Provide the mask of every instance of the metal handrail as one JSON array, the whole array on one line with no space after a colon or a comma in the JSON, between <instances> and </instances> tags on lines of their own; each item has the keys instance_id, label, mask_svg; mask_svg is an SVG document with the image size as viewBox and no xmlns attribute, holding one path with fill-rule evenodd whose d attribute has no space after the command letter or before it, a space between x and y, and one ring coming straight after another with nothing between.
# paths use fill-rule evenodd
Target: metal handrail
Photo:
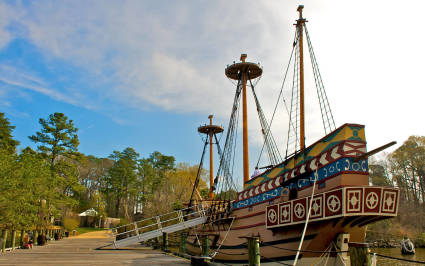
<instances>
[{"instance_id":1,"label":"metal handrail","mask_svg":"<svg viewBox=\"0 0 425 266\"><path fill-rule=\"evenodd\" d=\"M141 222L155 219L156 217L160 217L173 214L174 213L178 213L180 211L186 211L192 209L196 209L194 208L201 206L199 205L196 205L183 209L177 211L173 211L165 214L159 215L152 217L137 221L136 223L137 223ZM133 224L134 223L131 223L124 225L113 228L116 230L119 228L125 227ZM190 214L192 214L191 212Z\"/></svg>"},{"instance_id":2,"label":"metal handrail","mask_svg":"<svg viewBox=\"0 0 425 266\"><path fill-rule=\"evenodd\" d=\"M178 221L182 221L186 217L194 216L201 217L206 216L207 208L206 210L202 204L198 204L200 205L195 205L187 208L175 211L169 213L148 218L128 224L117 227L114 228L112 233L115 237L126 234L134 232L138 235L140 230L156 226L158 226L158 230L162 229L162 224L173 221L177 220ZM133 229L121 233L117 233L119 228L127 227L128 226L133 227ZM140 227L138 227L137 223L143 222L152 220L154 223ZM173 215L177 213L177 217L174 217L167 220L161 221L160 217L171 215ZM193 209L195 211L183 215L183 212Z\"/></svg>"}]
</instances>

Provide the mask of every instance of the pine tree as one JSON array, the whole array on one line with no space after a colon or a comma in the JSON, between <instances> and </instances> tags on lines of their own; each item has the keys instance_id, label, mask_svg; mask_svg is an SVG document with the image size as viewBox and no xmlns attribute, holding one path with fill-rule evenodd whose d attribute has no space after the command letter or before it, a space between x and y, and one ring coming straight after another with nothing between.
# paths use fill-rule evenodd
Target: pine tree
<instances>
[{"instance_id":1,"label":"pine tree","mask_svg":"<svg viewBox=\"0 0 425 266\"><path fill-rule=\"evenodd\" d=\"M40 118L39 122L42 127L40 131L28 138L38 144L37 148L48 161L50 166L51 181L55 184L53 192L57 194L59 198L55 198L54 202L47 202L48 213L45 215L52 215L51 209L61 208L64 216L67 210L67 207L71 207L79 203L74 197L85 188L79 182L78 168L77 168L79 156L78 149L79 142L77 133L78 129L74 125L73 121L68 119L63 113L56 113L49 115L48 120ZM61 201L61 206L55 204Z\"/></svg>"},{"instance_id":2,"label":"pine tree","mask_svg":"<svg viewBox=\"0 0 425 266\"><path fill-rule=\"evenodd\" d=\"M36 133L36 135L30 136L29 139L39 145L37 149L46 155L50 158L51 165L53 166L60 155L70 156L76 153L78 149L79 141L77 133L78 129L74 125L73 120L68 120L68 117L61 113L56 113L49 115L49 118L47 120L40 118L39 122L42 127L41 131Z\"/></svg>"},{"instance_id":3,"label":"pine tree","mask_svg":"<svg viewBox=\"0 0 425 266\"><path fill-rule=\"evenodd\" d=\"M0 149L5 149L9 151L10 152L15 152L16 150L16 146L19 145L19 141L14 140L12 136L12 132L15 128L15 126L11 126L9 120L5 117L5 113L0 113Z\"/></svg>"}]
</instances>

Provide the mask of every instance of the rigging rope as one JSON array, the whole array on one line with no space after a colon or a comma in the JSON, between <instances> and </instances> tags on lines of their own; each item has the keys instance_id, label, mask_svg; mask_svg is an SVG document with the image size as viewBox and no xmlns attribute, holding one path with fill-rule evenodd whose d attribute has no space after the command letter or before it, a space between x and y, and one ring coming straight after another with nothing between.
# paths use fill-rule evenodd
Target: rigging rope
<instances>
[{"instance_id":1,"label":"rigging rope","mask_svg":"<svg viewBox=\"0 0 425 266\"><path fill-rule=\"evenodd\" d=\"M294 45L292 49L288 65L287 66L284 77L281 87L276 104L274 108L273 114L270 121L269 128L270 129L274 120L279 101L281 96L287 112L289 115L289 113L286 102L283 96L282 97L283 91L284 85L285 83L292 58L294 53L295 46L296 45ZM261 148L259 157L256 165L258 166L263 152L265 146L265 142L264 141L262 148ZM294 40L294 44L295 44L296 36L296 34L295 33Z\"/></svg>"},{"instance_id":2,"label":"rigging rope","mask_svg":"<svg viewBox=\"0 0 425 266\"><path fill-rule=\"evenodd\" d=\"M325 89L324 88L323 82L315 55L313 48L308 31L306 25L304 25L308 46L310 57L311 62L313 70L313 74L315 81L316 88L319 101L324 129L326 134L330 132L336 128L333 116Z\"/></svg>"},{"instance_id":3,"label":"rigging rope","mask_svg":"<svg viewBox=\"0 0 425 266\"><path fill-rule=\"evenodd\" d=\"M309 204L309 207L305 223L304 229L302 234L300 243L298 249L299 250L301 250L305 235L306 231L307 231L307 227L309 220L311 212L312 205L314 193L315 191L316 183L318 176L318 163L316 163L316 171L314 175L315 177L312 190L311 197ZM296 256L294 262L294 266L296 266L300 252L301 251L297 251Z\"/></svg>"},{"instance_id":4,"label":"rigging rope","mask_svg":"<svg viewBox=\"0 0 425 266\"><path fill-rule=\"evenodd\" d=\"M233 166L232 168L232 172L230 172L230 163L233 162L232 157L232 151L234 150L235 138L235 130L237 133L235 126L237 126L237 116L238 114L241 91L241 78L239 77L231 114L228 126L227 133L222 155L216 177L214 180L214 186L218 188L218 191L222 190L221 191L232 188L233 182L232 178L233 174ZM219 189L218 185L220 177L221 175L224 179L220 188ZM225 184L226 182L227 188L223 188ZM229 183L229 179L231 179L231 183Z\"/></svg>"},{"instance_id":5,"label":"rigging rope","mask_svg":"<svg viewBox=\"0 0 425 266\"><path fill-rule=\"evenodd\" d=\"M267 150L270 164L275 165L282 161L282 159L276 143L270 130L270 126L268 124L260 104L255 91L255 90L248 73L248 79L250 83L256 106L258 115L259 115L260 124L262 129L262 134L264 138L264 142L266 145ZM256 167L258 167L258 160Z\"/></svg>"},{"instance_id":6,"label":"rigging rope","mask_svg":"<svg viewBox=\"0 0 425 266\"><path fill-rule=\"evenodd\" d=\"M203 162L205 155L206 148L208 144L208 138L205 138L205 141L203 151L201 158L201 160L198 169L197 174L193 187L189 203L189 208L192 206L193 198L195 191L196 190L199 183L200 176L203 164Z\"/></svg>"},{"instance_id":7,"label":"rigging rope","mask_svg":"<svg viewBox=\"0 0 425 266\"><path fill-rule=\"evenodd\" d=\"M349 251L326 251L330 248L328 247L325 251L315 250L310 250L294 249L279 247L278 247L274 245L270 245L265 243L261 243L261 246L267 246L287 251L291 251L303 253L321 253L319 254L328 253L332 254L341 253L346 253Z\"/></svg>"},{"instance_id":8,"label":"rigging rope","mask_svg":"<svg viewBox=\"0 0 425 266\"><path fill-rule=\"evenodd\" d=\"M299 66L298 62L299 58L299 46L296 46L295 53L294 66L291 95L291 103L288 133L286 152L285 160L288 158L288 154L289 146L292 142L294 145L294 154L296 153L299 142L298 137L298 115L299 99L298 95L299 91ZM292 137L296 139L291 142L291 127L294 135ZM299 37L296 30L296 43L298 43ZM293 120L293 116L295 113L295 126L293 126L294 121ZM296 93L296 95L293 94ZM294 102L295 99L295 104Z\"/></svg>"},{"instance_id":9,"label":"rigging rope","mask_svg":"<svg viewBox=\"0 0 425 266\"><path fill-rule=\"evenodd\" d=\"M228 233L229 233L235 219L235 217L231 217L232 219L232 221L223 239L218 247L210 256L213 258L218 254L220 249L227 237Z\"/></svg>"}]
</instances>

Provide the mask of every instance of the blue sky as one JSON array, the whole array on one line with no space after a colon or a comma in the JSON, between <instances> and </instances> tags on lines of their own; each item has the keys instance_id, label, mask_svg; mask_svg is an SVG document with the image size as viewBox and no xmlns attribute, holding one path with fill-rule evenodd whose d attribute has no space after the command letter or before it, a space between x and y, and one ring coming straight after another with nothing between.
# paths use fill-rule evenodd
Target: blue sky
<instances>
[{"instance_id":1,"label":"blue sky","mask_svg":"<svg viewBox=\"0 0 425 266\"><path fill-rule=\"evenodd\" d=\"M223 76L226 65L238 60L241 53L248 53L248 60L261 63L265 72L256 89L267 117L270 117L283 79L283 71L289 59L297 7L300 1L56 1L36 1L0 1L0 109L16 127L14 134L23 146L32 145L27 137L40 129L38 120L54 112L63 112L74 121L79 130L81 152L106 158L113 150L121 150L128 146L135 148L144 158L156 150L176 157L178 162L198 163L202 146L196 127L207 122L208 114L214 114L216 123L227 126L235 86ZM410 135L424 135L425 125L421 120L424 93L423 70L425 40L420 31L423 25L420 11L425 7L423 1L339 1L326 0L322 1L303 1L309 30L337 126L347 122L365 124L369 150L395 139L401 144ZM312 85L307 101L307 144L312 143L323 135L314 89ZM251 108L249 113L251 160L256 160L261 141L255 110ZM288 117L281 111L272 128L282 151L284 147Z\"/></svg>"}]
</instances>

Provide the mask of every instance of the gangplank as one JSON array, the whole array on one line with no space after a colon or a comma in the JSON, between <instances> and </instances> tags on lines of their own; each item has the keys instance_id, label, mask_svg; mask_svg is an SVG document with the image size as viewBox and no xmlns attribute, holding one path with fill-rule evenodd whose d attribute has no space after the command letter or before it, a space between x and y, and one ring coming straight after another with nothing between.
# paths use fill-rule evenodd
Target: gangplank
<instances>
[{"instance_id":1,"label":"gangplank","mask_svg":"<svg viewBox=\"0 0 425 266\"><path fill-rule=\"evenodd\" d=\"M114 228L113 232L114 240L113 246L117 249L118 248L134 244L160 236L164 233L172 233L196 226L204 223L207 221L209 208L199 204L188 208L145 219L129 224Z\"/></svg>"}]
</instances>

